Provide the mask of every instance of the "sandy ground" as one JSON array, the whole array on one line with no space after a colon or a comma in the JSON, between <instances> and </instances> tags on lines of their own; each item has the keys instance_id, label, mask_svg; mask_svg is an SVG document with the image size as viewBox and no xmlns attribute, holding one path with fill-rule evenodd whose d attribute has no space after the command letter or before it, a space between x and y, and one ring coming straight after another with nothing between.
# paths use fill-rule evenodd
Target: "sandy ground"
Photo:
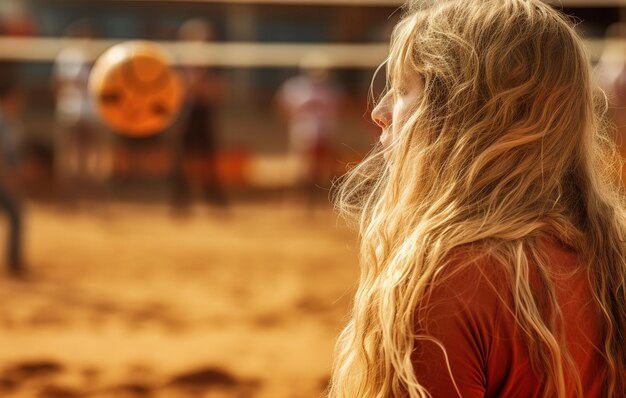
<instances>
[{"instance_id":1,"label":"sandy ground","mask_svg":"<svg viewBox=\"0 0 626 398\"><path fill-rule=\"evenodd\" d=\"M312 216L302 209L272 205L236 205L224 213L206 208L193 208L186 217L173 217L168 207L123 204L90 206L66 210L30 203L27 221L27 257L31 274L22 282L0 276L0 398L150 397L258 397L287 398L320 396L329 377L334 340L345 321L358 270L355 234L347 229L329 208L320 209Z\"/></svg>"}]
</instances>

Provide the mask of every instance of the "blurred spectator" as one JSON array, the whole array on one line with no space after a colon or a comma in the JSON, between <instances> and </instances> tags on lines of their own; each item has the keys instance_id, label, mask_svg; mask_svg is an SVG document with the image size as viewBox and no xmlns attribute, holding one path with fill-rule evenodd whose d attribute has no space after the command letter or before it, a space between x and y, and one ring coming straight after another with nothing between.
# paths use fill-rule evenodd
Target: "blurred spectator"
<instances>
[{"instance_id":1,"label":"blurred spectator","mask_svg":"<svg viewBox=\"0 0 626 398\"><path fill-rule=\"evenodd\" d=\"M610 109L610 116L616 128L616 140L619 146L622 156L626 156L626 53L618 40L624 40L626 37L626 24L622 23L617 23L610 26L607 30L606 36L607 42L598 64L595 70L595 76L598 82L607 95Z\"/></svg>"},{"instance_id":2,"label":"blurred spectator","mask_svg":"<svg viewBox=\"0 0 626 398\"><path fill-rule=\"evenodd\" d=\"M53 86L56 98L56 107L55 111L56 127L55 144L56 172L60 182L62 193L72 198L78 194L84 194L86 189L98 186L106 176L108 163L106 162L104 137L97 125L95 115L90 102L87 88L89 76L92 65L89 56L89 39L94 36L94 31L89 21L79 20L68 27L65 31L66 37L85 39L81 44L63 49L56 57L53 74Z\"/></svg>"},{"instance_id":3,"label":"blurred spectator","mask_svg":"<svg viewBox=\"0 0 626 398\"><path fill-rule=\"evenodd\" d=\"M14 78L10 72L11 66L1 65L0 70L0 207L6 212L9 225L9 231L6 252L6 260L9 272L15 276L23 274L22 241L22 206L19 197L19 171L18 167L19 153L19 120L22 110L22 96L15 86Z\"/></svg>"},{"instance_id":4,"label":"blurred spectator","mask_svg":"<svg viewBox=\"0 0 626 398\"><path fill-rule=\"evenodd\" d=\"M606 34L606 41L604 48L594 72L596 78L598 82L608 95L610 101L614 99L614 84L623 67L626 62L626 53L624 53L623 48L618 41L622 39L626 38L626 24L622 23L616 23L608 27Z\"/></svg>"},{"instance_id":5,"label":"blurred spectator","mask_svg":"<svg viewBox=\"0 0 626 398\"><path fill-rule=\"evenodd\" d=\"M342 104L342 92L338 86L330 77L329 62L324 56L315 53L307 55L301 62L301 74L284 82L278 92L276 101L279 113L287 124L290 156L294 159L297 165L297 188L300 193L305 193L311 205L321 187L327 187L334 171L336 158L335 147L335 137L337 133L340 112Z\"/></svg>"}]
</instances>

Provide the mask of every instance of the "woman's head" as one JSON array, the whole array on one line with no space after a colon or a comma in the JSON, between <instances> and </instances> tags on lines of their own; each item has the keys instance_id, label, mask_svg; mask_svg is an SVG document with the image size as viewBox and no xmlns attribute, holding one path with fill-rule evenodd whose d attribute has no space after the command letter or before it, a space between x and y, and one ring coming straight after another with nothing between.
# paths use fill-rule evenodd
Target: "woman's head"
<instances>
[{"instance_id":1,"label":"woman's head","mask_svg":"<svg viewBox=\"0 0 626 398\"><path fill-rule=\"evenodd\" d=\"M519 185L524 194L523 203L537 206L558 191L571 172L590 159L590 134L595 123L594 105L603 103L602 93L594 90L589 79L589 67L582 43L574 31L571 22L539 0L486 0L444 1L418 3L411 7L394 32L387 65L388 89L371 116L383 130L381 140L392 166L397 166L402 185L408 188L404 176L416 183L413 201L429 192L439 197L447 192L460 200L494 202L510 195L510 190L500 191L507 185Z\"/></svg>"},{"instance_id":2,"label":"woman's head","mask_svg":"<svg viewBox=\"0 0 626 398\"><path fill-rule=\"evenodd\" d=\"M540 0L431 0L411 3L393 33L387 65L387 90L371 116L382 129L381 144L339 182L336 199L339 209L360 226L362 275L355 301L353 318L339 341L332 394L338 396L391 396L407 388L411 397L423 396L418 384L407 365L414 342L415 311L452 252L465 247L480 247L509 267L515 304L536 366L546 370L546 396L563 396L565 381L573 367L566 347L550 345L557 334L539 311L526 307L537 300L528 280L529 264L534 263L547 275L538 239L545 234L555 235L578 251L607 324L606 355L610 364L608 391L623 391L625 384L615 376L626 369L626 347L622 347L616 330L626 329L622 306L626 305L626 222L621 185L621 160L604 122L605 96L590 79L590 68L582 40L577 36L571 21ZM549 280L544 280L553 313L558 314L558 306Z\"/></svg>"}]
</instances>

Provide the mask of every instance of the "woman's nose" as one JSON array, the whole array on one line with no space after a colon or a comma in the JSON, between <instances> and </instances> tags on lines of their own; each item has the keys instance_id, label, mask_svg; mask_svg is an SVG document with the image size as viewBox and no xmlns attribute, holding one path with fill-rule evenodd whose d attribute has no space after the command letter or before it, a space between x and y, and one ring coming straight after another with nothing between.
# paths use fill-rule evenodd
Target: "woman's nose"
<instances>
[{"instance_id":1,"label":"woman's nose","mask_svg":"<svg viewBox=\"0 0 626 398\"><path fill-rule=\"evenodd\" d=\"M376 106L373 110L371 114L371 118L373 122L377 125L382 128L388 128L391 123L391 110L388 102L388 96L385 96Z\"/></svg>"}]
</instances>

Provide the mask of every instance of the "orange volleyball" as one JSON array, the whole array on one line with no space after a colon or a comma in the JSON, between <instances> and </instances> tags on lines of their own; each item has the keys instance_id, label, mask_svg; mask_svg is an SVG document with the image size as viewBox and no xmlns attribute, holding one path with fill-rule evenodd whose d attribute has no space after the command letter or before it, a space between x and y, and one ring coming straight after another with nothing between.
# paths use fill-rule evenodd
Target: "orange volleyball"
<instances>
[{"instance_id":1,"label":"orange volleyball","mask_svg":"<svg viewBox=\"0 0 626 398\"><path fill-rule=\"evenodd\" d=\"M172 59L165 49L155 43L146 41L132 41L118 44L108 49L96 61L89 77L89 89L96 112L105 124L117 133L133 137L145 137L160 133L173 123L180 111L184 98L183 85L179 74L173 69Z\"/></svg>"}]
</instances>

